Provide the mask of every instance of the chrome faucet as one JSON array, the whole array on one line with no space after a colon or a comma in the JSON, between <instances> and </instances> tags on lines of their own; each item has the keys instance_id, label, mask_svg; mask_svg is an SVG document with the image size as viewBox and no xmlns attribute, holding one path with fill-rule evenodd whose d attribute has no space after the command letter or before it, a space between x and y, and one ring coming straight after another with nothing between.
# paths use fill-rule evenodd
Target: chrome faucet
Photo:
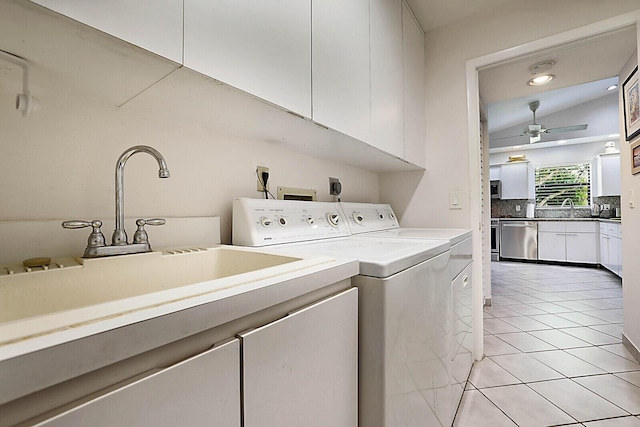
<instances>
[{"instance_id":1,"label":"chrome faucet","mask_svg":"<svg viewBox=\"0 0 640 427\"><path fill-rule=\"evenodd\" d=\"M115 212L116 220L115 229L112 236L112 245L116 246L127 245L128 241L127 235L124 226L124 170L127 160L134 154L143 152L152 155L157 161L159 167L158 178L169 178L170 174L165 160L161 154L153 148L148 146L139 145L130 148L121 154L116 163L115 182Z\"/></svg>"},{"instance_id":2,"label":"chrome faucet","mask_svg":"<svg viewBox=\"0 0 640 427\"><path fill-rule=\"evenodd\" d=\"M63 228L74 229L92 227L92 232L88 240L84 255L85 258L147 252L151 251L147 233L144 228L145 224L155 226L165 224L165 220L160 218L150 219L140 219L136 220L137 230L134 235L133 243L129 244L127 235L124 225L124 170L127 160L136 153L148 153L156 159L159 167L159 178L169 178L170 174L165 159L158 151L151 147L142 145L138 145L130 148L121 154L116 163L115 180L115 229L112 236L112 244L107 246L101 229L102 221L98 220L89 221L79 220L66 221L62 223Z\"/></svg>"},{"instance_id":3,"label":"chrome faucet","mask_svg":"<svg viewBox=\"0 0 640 427\"><path fill-rule=\"evenodd\" d=\"M570 206L570 218L574 218L574 203L572 199L571 198L567 198L563 200L561 207L564 208L568 202Z\"/></svg>"}]
</instances>

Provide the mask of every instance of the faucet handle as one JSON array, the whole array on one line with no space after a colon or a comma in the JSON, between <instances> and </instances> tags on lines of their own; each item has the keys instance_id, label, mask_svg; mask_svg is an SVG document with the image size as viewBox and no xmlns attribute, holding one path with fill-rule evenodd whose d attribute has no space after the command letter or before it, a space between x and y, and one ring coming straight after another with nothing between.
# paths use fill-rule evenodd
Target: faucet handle
<instances>
[{"instance_id":1,"label":"faucet handle","mask_svg":"<svg viewBox=\"0 0 640 427\"><path fill-rule=\"evenodd\" d=\"M92 248L101 247L105 246L105 238L101 230L102 221L98 220L87 221L83 220L69 220L62 223L62 227L68 229L77 229L89 227L93 228L92 232L89 237L87 243L87 248Z\"/></svg>"},{"instance_id":2,"label":"faucet handle","mask_svg":"<svg viewBox=\"0 0 640 427\"><path fill-rule=\"evenodd\" d=\"M145 225L158 226L166 224L166 219L157 218L151 219L137 219L136 221L137 229L134 235L133 240L134 244L144 243L148 243L148 235L144 227Z\"/></svg>"}]
</instances>

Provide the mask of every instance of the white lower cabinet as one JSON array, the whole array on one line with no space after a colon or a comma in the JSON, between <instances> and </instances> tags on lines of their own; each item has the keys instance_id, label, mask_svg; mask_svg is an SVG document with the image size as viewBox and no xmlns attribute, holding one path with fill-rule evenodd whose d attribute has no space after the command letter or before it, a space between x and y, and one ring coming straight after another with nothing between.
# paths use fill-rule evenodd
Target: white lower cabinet
<instances>
[{"instance_id":1,"label":"white lower cabinet","mask_svg":"<svg viewBox=\"0 0 640 427\"><path fill-rule=\"evenodd\" d=\"M91 400L36 425L49 427L86 426L135 426L139 427L176 426L210 426L213 422L220 427L237 427L241 426L240 415L240 347L238 339L233 339L179 363L116 389L95 399Z\"/></svg>"},{"instance_id":2,"label":"white lower cabinet","mask_svg":"<svg viewBox=\"0 0 640 427\"><path fill-rule=\"evenodd\" d=\"M229 333L237 336L225 340L205 351L165 368L153 369L79 399L31 420L28 424L50 427L85 426L129 426L144 427L171 426L262 427L267 426L290 427L358 427L358 288L349 288L341 292L302 306L289 313L281 312L278 319L265 325L264 320L246 332L238 333L255 322L252 317L237 320L244 328ZM133 359L154 360L162 355L175 354L194 345L180 341L158 349L151 355L139 355ZM258 312L256 318L263 319L263 312Z\"/></svg>"},{"instance_id":3,"label":"white lower cabinet","mask_svg":"<svg viewBox=\"0 0 640 427\"><path fill-rule=\"evenodd\" d=\"M538 259L548 261L570 262L575 263L598 264L597 247L597 236L596 229L597 223L594 221L539 221L538 226Z\"/></svg>"},{"instance_id":4,"label":"white lower cabinet","mask_svg":"<svg viewBox=\"0 0 640 427\"><path fill-rule=\"evenodd\" d=\"M282 427L355 427L357 423L357 385L358 379L357 352L358 333L357 318L358 292L355 288L295 312L275 322L239 335L242 341L242 359L244 410L243 417L245 427L277 426Z\"/></svg>"},{"instance_id":5,"label":"white lower cabinet","mask_svg":"<svg viewBox=\"0 0 640 427\"><path fill-rule=\"evenodd\" d=\"M601 265L619 276L622 276L622 259L621 224L617 223L612 223L604 222L600 224L600 237L599 241L600 247L600 259L599 261Z\"/></svg>"}]
</instances>

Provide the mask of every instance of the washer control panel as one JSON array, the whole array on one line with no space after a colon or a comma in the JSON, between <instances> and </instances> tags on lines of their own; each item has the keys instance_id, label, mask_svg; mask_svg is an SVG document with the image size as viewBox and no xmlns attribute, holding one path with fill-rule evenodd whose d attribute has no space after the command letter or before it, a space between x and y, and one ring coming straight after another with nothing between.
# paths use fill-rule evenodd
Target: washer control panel
<instances>
[{"instance_id":1,"label":"washer control panel","mask_svg":"<svg viewBox=\"0 0 640 427\"><path fill-rule=\"evenodd\" d=\"M353 203L347 202L342 202L341 207L345 215L345 218L351 234L358 234L399 228L399 223L390 205L386 204Z\"/></svg>"},{"instance_id":2,"label":"washer control panel","mask_svg":"<svg viewBox=\"0 0 640 427\"><path fill-rule=\"evenodd\" d=\"M232 240L234 245L251 246L263 246L349 236L349 231L339 204L331 202L316 202L239 198L233 201L233 213Z\"/></svg>"}]
</instances>

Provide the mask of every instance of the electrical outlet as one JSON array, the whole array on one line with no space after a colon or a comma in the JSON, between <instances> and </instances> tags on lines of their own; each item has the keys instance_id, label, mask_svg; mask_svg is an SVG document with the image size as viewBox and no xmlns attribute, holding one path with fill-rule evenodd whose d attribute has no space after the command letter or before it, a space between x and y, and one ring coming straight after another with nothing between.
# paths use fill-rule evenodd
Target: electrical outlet
<instances>
[{"instance_id":1,"label":"electrical outlet","mask_svg":"<svg viewBox=\"0 0 640 427\"><path fill-rule=\"evenodd\" d=\"M269 168L267 167L261 166L257 166L256 170L257 178L257 191L262 192L266 191L262 181L262 173L264 172L269 173ZM268 181L267 179L266 189L268 192L269 188L270 178Z\"/></svg>"},{"instance_id":2,"label":"electrical outlet","mask_svg":"<svg viewBox=\"0 0 640 427\"><path fill-rule=\"evenodd\" d=\"M329 177L329 194L332 195L338 196L341 194L342 188L341 184L338 178L335 178Z\"/></svg>"},{"instance_id":3,"label":"electrical outlet","mask_svg":"<svg viewBox=\"0 0 640 427\"><path fill-rule=\"evenodd\" d=\"M521 210L521 205L516 205L515 210L517 211L515 212L520 212Z\"/></svg>"}]
</instances>

